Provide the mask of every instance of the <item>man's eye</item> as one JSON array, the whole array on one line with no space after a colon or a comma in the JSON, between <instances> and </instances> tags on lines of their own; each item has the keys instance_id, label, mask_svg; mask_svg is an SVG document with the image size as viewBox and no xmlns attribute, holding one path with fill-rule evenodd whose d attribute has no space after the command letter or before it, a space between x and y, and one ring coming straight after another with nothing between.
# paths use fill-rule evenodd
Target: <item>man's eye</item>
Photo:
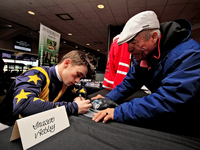
<instances>
[{"instance_id":1,"label":"man's eye","mask_svg":"<svg viewBox=\"0 0 200 150\"><path fill-rule=\"evenodd\" d=\"M80 74L76 74L78 75L76 76L80 78L82 76Z\"/></svg>"}]
</instances>

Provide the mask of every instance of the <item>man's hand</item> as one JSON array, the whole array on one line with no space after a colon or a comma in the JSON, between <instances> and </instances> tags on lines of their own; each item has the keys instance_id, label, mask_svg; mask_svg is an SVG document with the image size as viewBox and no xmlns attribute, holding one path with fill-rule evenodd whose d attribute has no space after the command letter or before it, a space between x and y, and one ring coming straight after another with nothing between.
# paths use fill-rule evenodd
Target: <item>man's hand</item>
<instances>
[{"instance_id":1,"label":"man's hand","mask_svg":"<svg viewBox=\"0 0 200 150\"><path fill-rule=\"evenodd\" d=\"M78 101L82 101L86 99L80 96L73 99L75 100L73 100L74 102Z\"/></svg>"},{"instance_id":2,"label":"man's hand","mask_svg":"<svg viewBox=\"0 0 200 150\"><path fill-rule=\"evenodd\" d=\"M100 94L99 94L96 96L91 98L91 100L101 98L105 98Z\"/></svg>"},{"instance_id":3,"label":"man's hand","mask_svg":"<svg viewBox=\"0 0 200 150\"><path fill-rule=\"evenodd\" d=\"M78 114L82 114L86 113L88 108L93 106L92 105L90 102L90 100L85 100L84 98L76 97L74 100L74 102L76 102L78 106Z\"/></svg>"},{"instance_id":4,"label":"man's hand","mask_svg":"<svg viewBox=\"0 0 200 150\"><path fill-rule=\"evenodd\" d=\"M107 109L100 111L97 113L95 113L93 118L91 119L93 120L97 122L98 122L103 119L103 123L107 122L109 119L114 120L114 108L107 108Z\"/></svg>"}]
</instances>

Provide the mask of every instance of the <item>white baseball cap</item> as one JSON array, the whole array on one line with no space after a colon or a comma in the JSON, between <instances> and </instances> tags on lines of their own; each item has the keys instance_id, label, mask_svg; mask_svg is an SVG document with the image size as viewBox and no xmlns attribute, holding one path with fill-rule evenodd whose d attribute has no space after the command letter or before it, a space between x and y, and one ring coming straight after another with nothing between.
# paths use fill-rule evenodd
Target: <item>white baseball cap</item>
<instances>
[{"instance_id":1,"label":"white baseball cap","mask_svg":"<svg viewBox=\"0 0 200 150\"><path fill-rule=\"evenodd\" d=\"M146 11L139 13L134 16L128 20L123 29L118 40L118 45L120 45L126 42L127 42L133 38L141 31L147 29L159 29L160 27L160 25L156 13L152 11Z\"/></svg>"}]
</instances>

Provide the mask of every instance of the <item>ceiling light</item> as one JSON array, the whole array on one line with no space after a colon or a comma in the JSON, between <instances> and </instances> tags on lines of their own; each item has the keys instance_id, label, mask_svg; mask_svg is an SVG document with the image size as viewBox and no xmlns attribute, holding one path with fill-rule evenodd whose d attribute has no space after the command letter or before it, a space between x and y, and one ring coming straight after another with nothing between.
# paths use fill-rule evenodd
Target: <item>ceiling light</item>
<instances>
[{"instance_id":1,"label":"ceiling light","mask_svg":"<svg viewBox=\"0 0 200 150\"><path fill-rule=\"evenodd\" d=\"M100 51L98 48L97 51Z\"/></svg>"},{"instance_id":2,"label":"ceiling light","mask_svg":"<svg viewBox=\"0 0 200 150\"><path fill-rule=\"evenodd\" d=\"M6 26L11 28L13 26L11 25L6 25Z\"/></svg>"},{"instance_id":3,"label":"ceiling light","mask_svg":"<svg viewBox=\"0 0 200 150\"><path fill-rule=\"evenodd\" d=\"M86 45L90 45L88 42Z\"/></svg>"},{"instance_id":4,"label":"ceiling light","mask_svg":"<svg viewBox=\"0 0 200 150\"><path fill-rule=\"evenodd\" d=\"M63 43L66 43L66 41L63 41Z\"/></svg>"},{"instance_id":5,"label":"ceiling light","mask_svg":"<svg viewBox=\"0 0 200 150\"><path fill-rule=\"evenodd\" d=\"M97 6L99 9L103 9L104 7L104 5L100 4Z\"/></svg>"},{"instance_id":6,"label":"ceiling light","mask_svg":"<svg viewBox=\"0 0 200 150\"><path fill-rule=\"evenodd\" d=\"M35 15L35 13L31 11L28 11L29 14L34 15Z\"/></svg>"},{"instance_id":7,"label":"ceiling light","mask_svg":"<svg viewBox=\"0 0 200 150\"><path fill-rule=\"evenodd\" d=\"M73 33L68 33L69 36L73 35L71 34Z\"/></svg>"}]
</instances>

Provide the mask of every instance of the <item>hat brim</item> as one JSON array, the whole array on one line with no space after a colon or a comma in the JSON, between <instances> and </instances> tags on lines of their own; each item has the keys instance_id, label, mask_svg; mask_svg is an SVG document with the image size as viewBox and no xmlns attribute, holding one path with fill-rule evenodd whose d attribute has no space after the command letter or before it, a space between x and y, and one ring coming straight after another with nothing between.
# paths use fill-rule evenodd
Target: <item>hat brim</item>
<instances>
[{"instance_id":1,"label":"hat brim","mask_svg":"<svg viewBox=\"0 0 200 150\"><path fill-rule=\"evenodd\" d=\"M127 39L123 40L122 40L119 38L117 42L118 46L120 46L120 45L125 43L128 42L136 37L139 32L142 32L140 31L139 31Z\"/></svg>"},{"instance_id":2,"label":"hat brim","mask_svg":"<svg viewBox=\"0 0 200 150\"><path fill-rule=\"evenodd\" d=\"M96 110L92 108L88 108L86 113L84 114L83 115L90 118L93 118L94 114L99 112L99 110Z\"/></svg>"}]
</instances>

